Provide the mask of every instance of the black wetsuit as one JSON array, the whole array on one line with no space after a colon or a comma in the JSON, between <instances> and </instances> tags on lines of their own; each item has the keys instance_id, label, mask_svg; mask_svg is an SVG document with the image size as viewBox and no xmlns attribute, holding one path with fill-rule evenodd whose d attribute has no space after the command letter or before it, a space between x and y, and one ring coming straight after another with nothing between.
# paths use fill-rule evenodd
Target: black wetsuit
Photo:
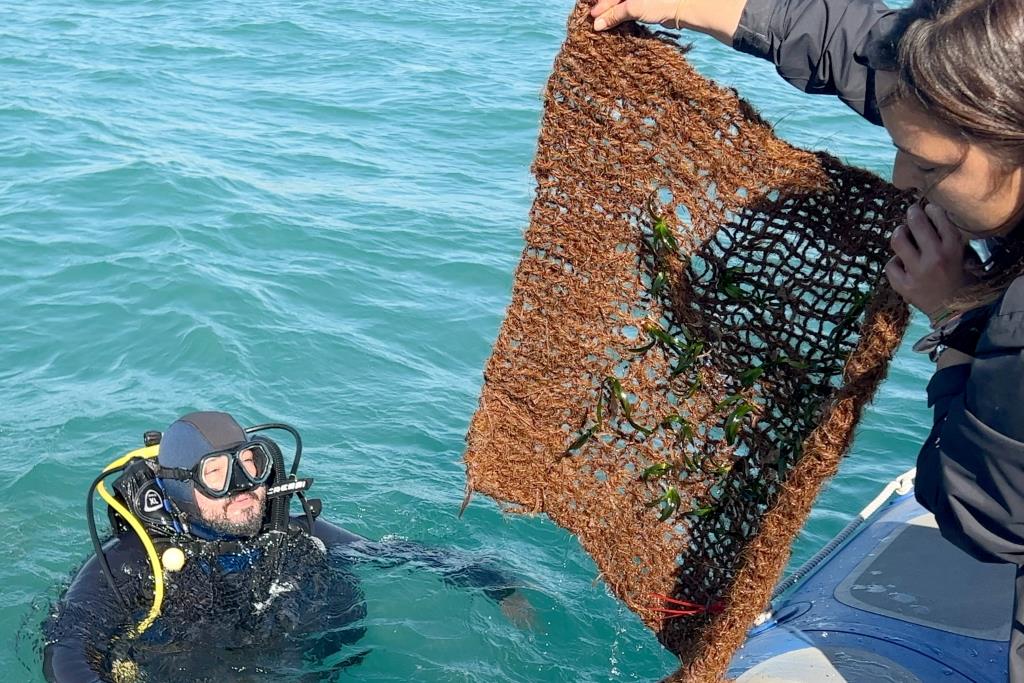
<instances>
[{"instance_id":1,"label":"black wetsuit","mask_svg":"<svg viewBox=\"0 0 1024 683\"><path fill-rule=\"evenodd\" d=\"M304 518L293 519L291 551L299 556L277 560L277 575L254 587L252 577L266 558L227 554L188 559L185 569L215 575L209 582L201 574L185 582L181 574L168 576L162 616L137 640L129 639L115 647L118 638L145 615L152 601L151 571L144 549L133 532L107 542L104 553L130 609L126 611L112 594L94 555L77 574L45 629L44 674L49 682L101 682L119 658L144 666L147 658L175 665L175 659L190 660L175 669L175 680L208 680L193 673L218 668L236 681L249 653L256 653L268 661L293 667L287 671L301 671L302 662L316 662L341 654L347 656L331 670L362 658L353 646L363 634L364 603L357 579L348 569L360 560L389 565L407 563L433 570L450 583L481 588L488 597L498 601L515 591L506 575L482 562L453 552L406 541L374 542L317 519L312 537L305 531ZM259 595L265 596L267 606L258 605ZM176 592L176 581L189 586ZM231 591L231 583L240 584L238 592Z\"/></svg>"},{"instance_id":2,"label":"black wetsuit","mask_svg":"<svg viewBox=\"0 0 1024 683\"><path fill-rule=\"evenodd\" d=\"M915 494L921 504L935 514L942 535L982 562L1009 562L1018 566L1009 662L1010 681L1024 683L1024 450L1024 277L1016 279L995 308L969 365L952 366L935 373L927 388L929 405L934 408L934 427L918 456ZM874 73L866 56L870 45L892 25L896 12L879 2L865 0L748 0L734 39L735 48L773 62L784 79L807 93L834 94L871 122L881 124L874 86Z\"/></svg>"}]
</instances>

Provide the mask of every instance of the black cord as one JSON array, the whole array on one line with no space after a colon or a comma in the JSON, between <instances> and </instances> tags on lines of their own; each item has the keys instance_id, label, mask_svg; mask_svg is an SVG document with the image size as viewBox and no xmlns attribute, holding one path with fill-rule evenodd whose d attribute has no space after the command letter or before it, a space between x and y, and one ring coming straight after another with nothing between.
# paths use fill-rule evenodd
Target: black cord
<instances>
[{"instance_id":1,"label":"black cord","mask_svg":"<svg viewBox=\"0 0 1024 683\"><path fill-rule=\"evenodd\" d=\"M295 453L292 466L290 470L291 475L296 475L300 462L302 451L302 441L299 432L292 426L282 423L267 423L246 428L245 433L252 434L261 431L276 429L287 431L292 435L295 441Z\"/></svg>"},{"instance_id":2,"label":"black cord","mask_svg":"<svg viewBox=\"0 0 1024 683\"><path fill-rule=\"evenodd\" d=\"M128 605L116 584L102 547L95 524L93 501L95 491L107 476L124 470L123 466L102 473L95 479L89 489L87 497L87 518L90 535L94 548L96 557L106 581L123 608L128 609Z\"/></svg>"}]
</instances>

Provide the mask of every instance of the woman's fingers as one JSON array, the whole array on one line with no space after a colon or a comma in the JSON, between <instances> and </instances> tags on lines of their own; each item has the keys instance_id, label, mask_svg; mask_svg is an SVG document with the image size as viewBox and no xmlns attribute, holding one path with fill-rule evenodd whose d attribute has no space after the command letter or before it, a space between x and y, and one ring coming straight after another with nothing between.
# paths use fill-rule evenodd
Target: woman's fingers
<instances>
[{"instance_id":1,"label":"woman's fingers","mask_svg":"<svg viewBox=\"0 0 1024 683\"><path fill-rule=\"evenodd\" d=\"M666 22L680 23L684 17L676 16L683 6L684 0L599 0L591 10L591 15L597 17L594 24L595 30L601 31L610 29L625 21L633 20L645 23L665 25Z\"/></svg>"},{"instance_id":2,"label":"woman's fingers","mask_svg":"<svg viewBox=\"0 0 1024 683\"><path fill-rule=\"evenodd\" d=\"M915 264L921 257L920 251L917 244L914 242L909 229L906 224L900 224L894 231L890 240L890 245L893 251L900 260L902 264Z\"/></svg>"},{"instance_id":3,"label":"woman's fingers","mask_svg":"<svg viewBox=\"0 0 1024 683\"><path fill-rule=\"evenodd\" d=\"M885 274L895 290L907 301L930 316L943 309L968 281L968 276L964 270L963 259L964 247L956 227L941 208L930 206L926 209L916 204L907 211L907 223L899 226L894 232L890 242L896 256L886 264Z\"/></svg>"},{"instance_id":4,"label":"woman's fingers","mask_svg":"<svg viewBox=\"0 0 1024 683\"><path fill-rule=\"evenodd\" d=\"M919 204L914 204L907 210L907 221L906 225L921 254L930 254L940 250L942 243L934 225L929 216Z\"/></svg>"},{"instance_id":5,"label":"woman's fingers","mask_svg":"<svg viewBox=\"0 0 1024 683\"><path fill-rule=\"evenodd\" d=\"M925 207L924 212L934 227L944 247L951 249L961 250L965 241L961 232L950 220L946 211L935 204L930 204Z\"/></svg>"},{"instance_id":6,"label":"woman's fingers","mask_svg":"<svg viewBox=\"0 0 1024 683\"><path fill-rule=\"evenodd\" d=\"M896 292L903 295L908 277L903 263L899 256L893 256L886 264L884 268L884 272L891 285Z\"/></svg>"},{"instance_id":7,"label":"woman's fingers","mask_svg":"<svg viewBox=\"0 0 1024 683\"><path fill-rule=\"evenodd\" d=\"M606 0L606 4L612 5L597 17L594 24L595 31L601 31L610 29L625 21L631 20L639 18L632 13L630 0L623 2L619 2L616 0Z\"/></svg>"},{"instance_id":8,"label":"woman's fingers","mask_svg":"<svg viewBox=\"0 0 1024 683\"><path fill-rule=\"evenodd\" d=\"M624 0L600 0L593 5L590 11L590 15L593 17L598 17L613 6L622 2Z\"/></svg>"}]
</instances>

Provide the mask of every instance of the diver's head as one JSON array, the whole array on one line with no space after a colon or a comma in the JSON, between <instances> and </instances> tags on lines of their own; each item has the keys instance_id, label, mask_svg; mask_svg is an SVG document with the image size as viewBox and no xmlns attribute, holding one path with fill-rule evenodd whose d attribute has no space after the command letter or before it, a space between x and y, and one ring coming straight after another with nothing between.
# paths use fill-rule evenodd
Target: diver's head
<instances>
[{"instance_id":1,"label":"diver's head","mask_svg":"<svg viewBox=\"0 0 1024 683\"><path fill-rule=\"evenodd\" d=\"M168 428L161 439L158 458L166 494L187 515L192 532L198 536L211 539L252 537L260 531L266 507L267 493L265 483L270 476L271 457L262 443L249 440L246 433L230 415L220 412L197 412L183 416Z\"/></svg>"}]
</instances>

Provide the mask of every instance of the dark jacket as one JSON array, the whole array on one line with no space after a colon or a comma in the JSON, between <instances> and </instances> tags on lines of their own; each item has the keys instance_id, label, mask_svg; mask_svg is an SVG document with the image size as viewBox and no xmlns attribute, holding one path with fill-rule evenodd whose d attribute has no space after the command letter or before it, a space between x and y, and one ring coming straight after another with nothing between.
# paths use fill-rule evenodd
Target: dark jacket
<instances>
[{"instance_id":1,"label":"dark jacket","mask_svg":"<svg viewBox=\"0 0 1024 683\"><path fill-rule=\"evenodd\" d=\"M1015 281L999 303L978 344L972 364L950 367L936 373L927 387L929 405L934 408L934 426L917 459L916 495L921 504L935 514L942 535L982 562L1010 562L1018 566L1009 666L1011 682L1024 683L1024 534L1024 276ZM867 60L870 48L895 22L895 11L870 0L748 0L734 39L735 48L773 62L784 79L807 93L834 94L871 122L881 124L874 88L874 71Z\"/></svg>"},{"instance_id":2,"label":"dark jacket","mask_svg":"<svg viewBox=\"0 0 1024 683\"><path fill-rule=\"evenodd\" d=\"M1010 642L1010 680L1016 683L1024 681L1024 277L1016 279L1002 298L979 341L971 364L950 367L936 373L928 384L928 403L934 410L934 426L919 455L915 486L918 502L934 513L943 536L979 560L987 562L1008 562L1017 565L1013 627Z\"/></svg>"},{"instance_id":3,"label":"dark jacket","mask_svg":"<svg viewBox=\"0 0 1024 683\"><path fill-rule=\"evenodd\" d=\"M374 542L317 518L312 534L329 551L331 585L321 586L319 599L296 596L294 604L282 605L278 596L265 616L274 629L283 621L269 613L276 609L292 620L285 625L290 634L273 633L265 646L283 645L302 648L295 657L318 662L335 656L362 636L365 606L357 578L346 568L363 561L386 566L405 564L437 572L448 584L479 588L496 602L515 592L508 577L482 560L442 548L433 548L409 541ZM95 555L86 562L60 600L55 616L45 625L44 676L53 683L100 683L103 670L109 670L110 646L122 632L147 612L152 600L150 569L144 548L133 532L108 540L103 551L133 614L125 613L108 587ZM164 613L142 637L147 641L172 641L161 645L171 652L190 648L175 642L175 625L166 622L182 620L165 598ZM251 564L243 561L227 571L240 577L250 569ZM304 517L292 520L301 535L308 539ZM222 569L229 563L244 556L228 555L216 557ZM246 592L242 612L252 612L252 596ZM245 623L238 630L259 634L253 624ZM306 641L295 637L303 633L322 634ZM365 652L348 658L342 665L357 662ZM202 618L202 607L184 612ZM202 606L205 598L188 594Z\"/></svg>"}]
</instances>

